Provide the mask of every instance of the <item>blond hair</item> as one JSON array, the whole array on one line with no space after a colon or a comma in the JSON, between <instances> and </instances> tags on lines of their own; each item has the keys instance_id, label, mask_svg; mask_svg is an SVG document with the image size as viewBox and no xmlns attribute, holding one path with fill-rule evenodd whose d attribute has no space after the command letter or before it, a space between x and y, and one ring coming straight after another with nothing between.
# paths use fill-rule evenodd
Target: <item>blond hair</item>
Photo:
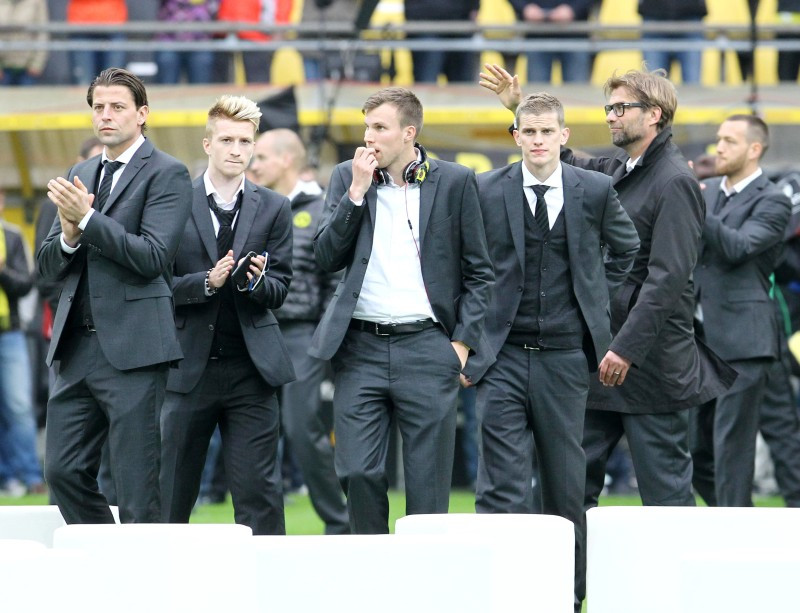
<instances>
[{"instance_id":1,"label":"blond hair","mask_svg":"<svg viewBox=\"0 0 800 613\"><path fill-rule=\"evenodd\" d=\"M228 119L234 121L250 121L254 127L254 134L257 132L262 114L257 104L251 100L243 96L224 95L217 99L215 103L208 112L208 117L206 127L206 138L210 137L215 122L220 119Z\"/></svg>"}]
</instances>

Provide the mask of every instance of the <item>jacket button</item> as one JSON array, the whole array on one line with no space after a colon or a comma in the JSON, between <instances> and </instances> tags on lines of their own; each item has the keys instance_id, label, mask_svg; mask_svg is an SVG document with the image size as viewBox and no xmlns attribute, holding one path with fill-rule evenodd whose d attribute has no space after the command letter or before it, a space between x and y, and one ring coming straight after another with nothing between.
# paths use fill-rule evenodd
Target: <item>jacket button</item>
<instances>
[{"instance_id":1,"label":"jacket button","mask_svg":"<svg viewBox=\"0 0 800 613\"><path fill-rule=\"evenodd\" d=\"M73 299L73 295L69 295L68 297L68 301L71 302Z\"/></svg>"},{"instance_id":2,"label":"jacket button","mask_svg":"<svg viewBox=\"0 0 800 613\"><path fill-rule=\"evenodd\" d=\"M523 291L523 287L522 286L518 286L517 289L518 292L522 292Z\"/></svg>"},{"instance_id":3,"label":"jacket button","mask_svg":"<svg viewBox=\"0 0 800 613\"><path fill-rule=\"evenodd\" d=\"M512 326L512 322L511 321L507 321L506 324L507 327L511 327Z\"/></svg>"},{"instance_id":4,"label":"jacket button","mask_svg":"<svg viewBox=\"0 0 800 613\"><path fill-rule=\"evenodd\" d=\"M211 323L208 327L210 331L213 331L214 329L214 325L212 324Z\"/></svg>"},{"instance_id":5,"label":"jacket button","mask_svg":"<svg viewBox=\"0 0 800 613\"><path fill-rule=\"evenodd\" d=\"M366 264L368 263L368 259L366 258L362 258L361 262L363 263L361 264Z\"/></svg>"},{"instance_id":6,"label":"jacket button","mask_svg":"<svg viewBox=\"0 0 800 613\"><path fill-rule=\"evenodd\" d=\"M358 298L359 295L358 292L353 292L353 298Z\"/></svg>"}]
</instances>

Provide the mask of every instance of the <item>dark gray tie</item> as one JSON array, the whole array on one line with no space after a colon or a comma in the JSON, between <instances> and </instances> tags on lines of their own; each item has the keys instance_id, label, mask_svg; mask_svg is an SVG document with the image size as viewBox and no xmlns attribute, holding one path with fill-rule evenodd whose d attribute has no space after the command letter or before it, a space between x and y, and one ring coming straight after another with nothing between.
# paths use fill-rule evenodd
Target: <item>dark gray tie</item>
<instances>
[{"instance_id":1,"label":"dark gray tie","mask_svg":"<svg viewBox=\"0 0 800 613\"><path fill-rule=\"evenodd\" d=\"M110 194L111 190L114 173L123 165L123 162L118 162L106 160L104 163L104 174L97 193L94 203L94 208L101 212Z\"/></svg>"},{"instance_id":2,"label":"dark gray tie","mask_svg":"<svg viewBox=\"0 0 800 613\"><path fill-rule=\"evenodd\" d=\"M531 186L536 196L535 212L534 217L543 235L547 235L550 229L547 211L547 207L544 196L549 188L547 185L540 184Z\"/></svg>"},{"instance_id":3,"label":"dark gray tie","mask_svg":"<svg viewBox=\"0 0 800 613\"><path fill-rule=\"evenodd\" d=\"M715 215L719 215L722 210L727 203L730 199L736 192L731 192L731 194L727 194L720 188L718 193L713 212Z\"/></svg>"}]
</instances>

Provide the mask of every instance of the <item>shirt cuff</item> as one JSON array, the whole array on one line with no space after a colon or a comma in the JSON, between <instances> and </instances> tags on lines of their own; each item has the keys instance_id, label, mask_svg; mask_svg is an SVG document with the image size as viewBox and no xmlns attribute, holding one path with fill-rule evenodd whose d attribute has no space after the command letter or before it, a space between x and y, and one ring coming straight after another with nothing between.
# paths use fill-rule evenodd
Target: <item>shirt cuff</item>
<instances>
[{"instance_id":1,"label":"shirt cuff","mask_svg":"<svg viewBox=\"0 0 800 613\"><path fill-rule=\"evenodd\" d=\"M90 208L85 215L81 221L79 222L78 227L81 231L84 231L89 220L92 215L95 211L95 209L91 208Z\"/></svg>"},{"instance_id":2,"label":"shirt cuff","mask_svg":"<svg viewBox=\"0 0 800 613\"><path fill-rule=\"evenodd\" d=\"M80 244L73 247L67 244L63 231L60 236L60 242L62 251L68 254L72 254L76 252L80 246Z\"/></svg>"}]
</instances>

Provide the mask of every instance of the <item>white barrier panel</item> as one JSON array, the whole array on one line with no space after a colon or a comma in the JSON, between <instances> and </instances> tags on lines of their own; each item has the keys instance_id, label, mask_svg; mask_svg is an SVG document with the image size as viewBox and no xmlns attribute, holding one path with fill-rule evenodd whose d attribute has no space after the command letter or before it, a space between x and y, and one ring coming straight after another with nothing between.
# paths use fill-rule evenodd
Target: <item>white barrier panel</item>
<instances>
[{"instance_id":1,"label":"white barrier panel","mask_svg":"<svg viewBox=\"0 0 800 613\"><path fill-rule=\"evenodd\" d=\"M0 539L21 539L35 541L52 548L54 530L66 524L57 506L52 505L48 506L0 506Z\"/></svg>"},{"instance_id":2,"label":"white barrier panel","mask_svg":"<svg viewBox=\"0 0 800 613\"><path fill-rule=\"evenodd\" d=\"M87 584L86 565L86 554L79 552L58 552L48 548L41 542L30 540L8 540L0 539L0 589L3 612L54 611L61 613L99 613L105 609L91 605L91 598L83 600L80 607L71 605L65 601L65 596L79 589L84 589Z\"/></svg>"},{"instance_id":3,"label":"white barrier panel","mask_svg":"<svg viewBox=\"0 0 800 613\"><path fill-rule=\"evenodd\" d=\"M252 531L247 527L238 525L164 524L125 524L121 525L70 525L55 530L54 547L58 550L79 550L88 553L90 567L94 567L94 573L85 578L81 592L90 590L96 599L117 611L136 613L150 611L207 613L223 611L249 612L255 610L255 584Z\"/></svg>"},{"instance_id":4,"label":"white barrier panel","mask_svg":"<svg viewBox=\"0 0 800 613\"><path fill-rule=\"evenodd\" d=\"M574 528L572 523L563 518L550 515L510 514L433 514L406 516L396 521L395 534L402 536L416 534L438 534L465 539L469 542L478 539L490 539L498 553L496 562L475 578L492 593L492 610L500 612L519 611L539 611L551 613L571 613L574 608Z\"/></svg>"},{"instance_id":5,"label":"white barrier panel","mask_svg":"<svg viewBox=\"0 0 800 613\"><path fill-rule=\"evenodd\" d=\"M768 508L605 507L587 511L588 543L587 595L589 613L695 613L722 611L726 613L752 613L756 611L790 610L797 598L795 586L800 576L800 509Z\"/></svg>"}]
</instances>

